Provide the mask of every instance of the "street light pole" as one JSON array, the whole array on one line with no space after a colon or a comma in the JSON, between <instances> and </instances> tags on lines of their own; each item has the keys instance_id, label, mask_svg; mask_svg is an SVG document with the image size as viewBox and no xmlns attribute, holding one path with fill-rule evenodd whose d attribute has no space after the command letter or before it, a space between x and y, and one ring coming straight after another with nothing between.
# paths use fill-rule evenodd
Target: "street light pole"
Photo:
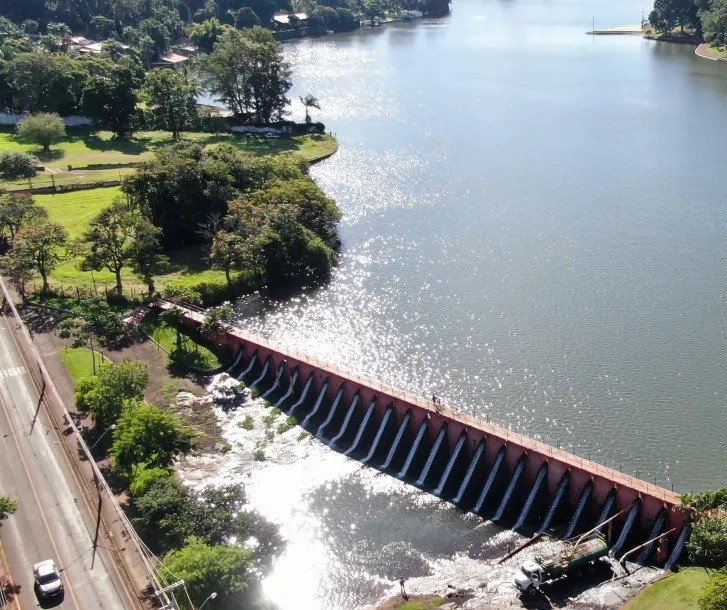
<instances>
[{"instance_id":1,"label":"street light pole","mask_svg":"<svg viewBox=\"0 0 727 610\"><path fill-rule=\"evenodd\" d=\"M117 428L116 424L112 424L105 430L93 445L90 446L89 450L93 450L94 447L100 442L107 432L108 432Z\"/></svg>"},{"instance_id":2,"label":"street light pole","mask_svg":"<svg viewBox=\"0 0 727 610\"><path fill-rule=\"evenodd\" d=\"M203 607L209 600L214 599L217 597L217 593L216 592L212 592L203 602L199 607L198 610L201 610Z\"/></svg>"}]
</instances>

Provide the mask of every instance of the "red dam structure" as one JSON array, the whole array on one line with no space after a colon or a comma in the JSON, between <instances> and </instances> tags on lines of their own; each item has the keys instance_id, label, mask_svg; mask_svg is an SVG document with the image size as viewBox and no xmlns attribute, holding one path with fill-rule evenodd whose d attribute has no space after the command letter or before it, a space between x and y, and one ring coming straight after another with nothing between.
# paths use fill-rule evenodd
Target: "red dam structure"
<instances>
[{"instance_id":1,"label":"red dam structure","mask_svg":"<svg viewBox=\"0 0 727 610\"><path fill-rule=\"evenodd\" d=\"M403 479L467 510L517 530L558 533L564 539L588 531L612 516L623 513L609 524L607 533L612 555L618 556L653 539L639 550L638 562L652 561L669 567L678 560L690 531L677 494L542 442L358 374L272 344L232 326L222 334L208 339L234 356L234 365L228 372L269 398L332 448ZM205 318L203 312L181 307L183 324L191 331L198 331ZM162 310L177 306L162 300L155 305Z\"/></svg>"}]
</instances>

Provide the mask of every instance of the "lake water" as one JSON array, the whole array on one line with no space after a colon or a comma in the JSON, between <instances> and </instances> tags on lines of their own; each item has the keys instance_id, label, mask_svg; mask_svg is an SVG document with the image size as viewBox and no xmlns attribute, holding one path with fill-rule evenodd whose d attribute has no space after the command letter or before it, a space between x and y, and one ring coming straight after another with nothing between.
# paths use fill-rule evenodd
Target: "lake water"
<instances>
[{"instance_id":1,"label":"lake water","mask_svg":"<svg viewBox=\"0 0 727 610\"><path fill-rule=\"evenodd\" d=\"M727 257L724 152L727 123L727 66L695 57L692 47L650 42L634 36L586 37L595 15L596 27L634 25L651 6L623 0L456 0L450 17L284 45L294 66L295 96L314 93L323 109L312 113L339 137L340 152L311 170L316 180L343 210L341 262L330 284L287 300L253 296L238 303L243 325L267 337L428 397L435 393L453 407L483 416L682 492L727 484L727 463L724 440L727 429ZM448 543L446 525L438 537L421 528L426 519L399 521L401 515L417 515L420 495L413 491L385 517L409 532L391 532L414 555L427 557L428 564L480 543L456 511L443 510L454 531L470 531L469 542ZM316 540L337 557L333 562L346 577L327 587L325 573L319 573L316 599L299 607L346 609L371 599L372 589L334 600L325 591L355 588L357 570L375 573L381 542L369 527L359 544L372 551L366 560L347 558L345 537ZM371 505L383 510L386 496L342 474L343 491L305 495L310 515L336 514L345 525L367 521Z\"/></svg>"}]
</instances>

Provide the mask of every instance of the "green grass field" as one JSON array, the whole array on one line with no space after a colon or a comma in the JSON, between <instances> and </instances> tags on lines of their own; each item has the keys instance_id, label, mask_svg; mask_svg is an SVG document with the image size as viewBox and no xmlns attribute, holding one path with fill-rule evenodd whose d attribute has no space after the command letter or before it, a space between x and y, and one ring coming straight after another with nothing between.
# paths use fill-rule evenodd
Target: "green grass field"
<instances>
[{"instance_id":1,"label":"green grass field","mask_svg":"<svg viewBox=\"0 0 727 610\"><path fill-rule=\"evenodd\" d=\"M71 240L79 238L90 222L100 211L112 203L115 198L121 195L120 189L116 187L80 191L51 195L35 195L35 200L48 210L50 220L62 224L68 231ZM167 273L158 277L158 287L170 282L191 286L199 282L225 282L224 272L211 269L205 258L204 253L198 248L186 248L169 253L171 266ZM62 263L51 273L51 285L57 289L63 288L66 293L73 294L77 288L85 293L94 291L102 296L105 289L112 290L115 285L115 279L111 271L83 272L78 269L78 259L72 259ZM125 291L131 293L132 288L137 295L144 289L144 285L128 271L122 273Z\"/></svg>"},{"instance_id":2,"label":"green grass field","mask_svg":"<svg viewBox=\"0 0 727 610\"><path fill-rule=\"evenodd\" d=\"M75 386L79 379L90 376L94 374L94 367L93 365L95 357L96 371L100 367L108 364L111 362L103 356L97 350L93 356L90 349L84 348L64 348L59 351L62 360Z\"/></svg>"},{"instance_id":3,"label":"green grass field","mask_svg":"<svg viewBox=\"0 0 727 610\"><path fill-rule=\"evenodd\" d=\"M635 598L623 606L623 610L699 610L697 601L709 577L708 569L694 567L685 567L678 572L664 577L648 587Z\"/></svg>"},{"instance_id":4,"label":"green grass field","mask_svg":"<svg viewBox=\"0 0 727 610\"><path fill-rule=\"evenodd\" d=\"M38 146L21 142L12 128L0 128L0 152L11 151L26 151L38 156L44 166L56 172L56 180L62 180L65 173L71 175L92 164L136 163L152 157L155 150L172 143L171 133L162 131L139 132L129 139L115 139L109 131L93 131L87 128L69 128L65 140L52 146L49 154L44 155ZM197 132L184 132L180 138L185 141L194 141L203 146L224 142L232 144L243 150L259 155L290 153L298 154L309 161L325 156L335 151L337 144L335 139L327 135L310 135L269 139L261 137L252 137L231 133L214 134ZM105 175L111 179L119 173L118 168ZM89 170L83 173L93 177L95 171ZM74 171L68 172L68 165L73 167Z\"/></svg>"}]
</instances>

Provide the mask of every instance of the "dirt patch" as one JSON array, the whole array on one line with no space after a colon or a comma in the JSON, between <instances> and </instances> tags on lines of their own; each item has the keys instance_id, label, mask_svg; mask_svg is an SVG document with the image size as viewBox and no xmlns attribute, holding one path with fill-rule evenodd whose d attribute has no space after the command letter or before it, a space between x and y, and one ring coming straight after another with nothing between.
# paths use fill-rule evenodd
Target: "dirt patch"
<instances>
[{"instance_id":1,"label":"dirt patch","mask_svg":"<svg viewBox=\"0 0 727 610\"><path fill-rule=\"evenodd\" d=\"M221 439L219 425L211 408L197 402L182 406L173 404L180 391L199 396L203 395L211 378L191 373L181 377L170 372L168 355L151 340L140 334L126 346L118 349L100 349L101 354L116 364L124 360L136 360L146 363L150 370L150 380L144 396L150 403L168 409L179 416L185 424L195 429L197 450L204 452L224 450L226 443ZM71 340L59 338L55 331L63 313L44 308L26 306L22 308L22 315L42 353L54 379L63 378L65 383L57 384L66 404L74 405L74 397L72 384L58 355L58 350L71 345ZM94 443L93 420L78 413L75 422L87 432L86 439Z\"/></svg>"}]
</instances>

